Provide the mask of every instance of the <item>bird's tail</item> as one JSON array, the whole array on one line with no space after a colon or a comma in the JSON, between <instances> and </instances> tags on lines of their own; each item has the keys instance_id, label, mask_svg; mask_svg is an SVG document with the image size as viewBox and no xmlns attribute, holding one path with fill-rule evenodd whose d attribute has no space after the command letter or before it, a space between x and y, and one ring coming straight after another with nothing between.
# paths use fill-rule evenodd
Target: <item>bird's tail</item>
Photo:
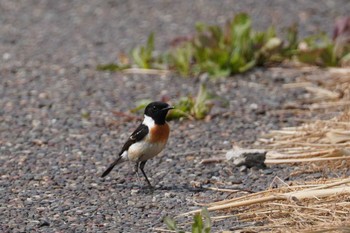
<instances>
[{"instance_id":1,"label":"bird's tail","mask_svg":"<svg viewBox=\"0 0 350 233\"><path fill-rule=\"evenodd\" d=\"M119 156L104 172L101 177L103 177L107 176L116 165L122 162L123 162L123 156Z\"/></svg>"}]
</instances>

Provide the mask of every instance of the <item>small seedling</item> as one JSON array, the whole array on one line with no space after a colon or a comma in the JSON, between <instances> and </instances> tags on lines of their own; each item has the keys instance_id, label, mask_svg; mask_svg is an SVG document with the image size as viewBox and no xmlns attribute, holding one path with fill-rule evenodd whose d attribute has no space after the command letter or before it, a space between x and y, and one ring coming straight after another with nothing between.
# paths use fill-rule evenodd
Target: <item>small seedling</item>
<instances>
[{"instance_id":1,"label":"small seedling","mask_svg":"<svg viewBox=\"0 0 350 233\"><path fill-rule=\"evenodd\" d=\"M192 228L192 233L210 233L212 224L209 214L208 210L204 207L201 212L194 215L193 219ZM164 217L164 222L167 226L169 230L175 231L177 233L184 233L185 231L179 229L176 223L173 219L169 217Z\"/></svg>"},{"instance_id":2,"label":"small seedling","mask_svg":"<svg viewBox=\"0 0 350 233\"><path fill-rule=\"evenodd\" d=\"M151 33L148 38L147 42L145 46L138 46L134 48L131 52L131 55L134 62L139 68L149 69L152 68L152 64L154 61L153 52L154 54L154 33Z\"/></svg>"}]
</instances>

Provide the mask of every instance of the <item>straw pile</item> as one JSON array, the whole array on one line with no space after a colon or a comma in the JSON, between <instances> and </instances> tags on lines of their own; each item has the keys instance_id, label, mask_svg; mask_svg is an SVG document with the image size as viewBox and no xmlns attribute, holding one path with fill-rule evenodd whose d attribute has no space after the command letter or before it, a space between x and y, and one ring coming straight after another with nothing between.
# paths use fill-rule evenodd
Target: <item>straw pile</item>
<instances>
[{"instance_id":1,"label":"straw pile","mask_svg":"<svg viewBox=\"0 0 350 233\"><path fill-rule=\"evenodd\" d=\"M211 203L207 205L209 211L217 211L221 210L230 211L234 215L220 215L212 217L213 221L228 218L236 218L242 226L244 222L248 223L242 232L299 232L307 230L326 229L332 225L334 230L336 228L342 229L346 223L350 221L350 201L349 197L350 191L350 179L336 179L334 180L325 180L282 187L227 200ZM200 212L200 209L183 214L186 215Z\"/></svg>"},{"instance_id":2,"label":"straw pile","mask_svg":"<svg viewBox=\"0 0 350 233\"><path fill-rule=\"evenodd\" d=\"M299 110L318 111L322 111L326 112L335 111L336 109L341 110L350 107L350 68L335 68L327 70L328 71L309 68L305 71L309 74L302 75L298 77L295 83L284 84L284 89L305 89L309 94L304 98L300 100L295 107Z\"/></svg>"},{"instance_id":3,"label":"straw pile","mask_svg":"<svg viewBox=\"0 0 350 233\"><path fill-rule=\"evenodd\" d=\"M344 164L350 160L350 111L346 111L341 115L328 120L316 120L316 121L304 124L298 127L293 127L283 128L282 130L272 131L264 137L269 139L264 141L268 143L264 147L268 150L266 164L296 163L305 162L324 162L325 165L330 165L329 162L332 162L332 169L337 168L340 166L344 168Z\"/></svg>"},{"instance_id":4,"label":"straw pile","mask_svg":"<svg viewBox=\"0 0 350 233\"><path fill-rule=\"evenodd\" d=\"M305 110L314 111L323 110L316 115L321 119L322 111L328 115L337 115L330 119L324 120L322 119L309 121L298 127L287 127L280 130L271 131L260 140L263 144L264 149L268 149L266 164L299 163L304 163L309 162L309 166L316 170L322 171L325 167L331 169L344 168L348 169L350 162L350 112L347 105L350 105L350 69L336 69L327 73L322 76L313 74L299 78L297 83L291 84L286 84L287 88L304 88L311 94L307 100L300 100L299 106Z\"/></svg>"},{"instance_id":5,"label":"straw pile","mask_svg":"<svg viewBox=\"0 0 350 233\"><path fill-rule=\"evenodd\" d=\"M278 164L296 165L300 168L295 174L319 172L323 173L323 178L318 180L300 181L288 184L281 182L283 187L273 188L261 192L212 203L206 205L209 211L216 211L213 220L218 220L230 217L239 224L247 223L241 232L350 232L350 178L340 178L349 176L350 158L350 69L338 69L316 74L312 73L299 78L296 83L285 85L285 88L302 88L309 92L297 103L298 109L292 109L303 112L308 111L319 120L305 121L301 126L285 128L269 132L259 141L260 147L268 150L265 163L269 165ZM337 179L327 177L328 171L338 175ZM197 213L200 209L183 214L187 215ZM325 119L324 115L333 117Z\"/></svg>"}]
</instances>

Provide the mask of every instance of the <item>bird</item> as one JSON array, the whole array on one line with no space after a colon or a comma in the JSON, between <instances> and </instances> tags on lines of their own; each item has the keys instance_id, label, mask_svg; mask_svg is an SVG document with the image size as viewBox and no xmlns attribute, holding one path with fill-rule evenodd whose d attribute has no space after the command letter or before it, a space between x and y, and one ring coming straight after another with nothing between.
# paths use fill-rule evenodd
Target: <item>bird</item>
<instances>
[{"instance_id":1,"label":"bird","mask_svg":"<svg viewBox=\"0 0 350 233\"><path fill-rule=\"evenodd\" d=\"M144 170L146 162L160 153L164 148L168 140L170 132L170 127L166 121L166 117L169 110L174 109L174 107L164 102L155 101L157 102L152 102L147 105L144 111L144 120L129 137L123 146L117 158L103 173L101 177L104 177L108 175L116 165L122 164L123 162L130 161L135 163L135 171L137 175L139 175L138 171L140 169L150 189L153 188Z\"/></svg>"}]
</instances>

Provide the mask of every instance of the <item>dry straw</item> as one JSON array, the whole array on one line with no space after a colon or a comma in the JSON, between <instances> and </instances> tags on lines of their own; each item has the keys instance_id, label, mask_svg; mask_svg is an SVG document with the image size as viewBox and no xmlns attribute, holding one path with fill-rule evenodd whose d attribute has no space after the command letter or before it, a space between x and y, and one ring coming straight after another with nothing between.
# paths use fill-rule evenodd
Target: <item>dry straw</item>
<instances>
[{"instance_id":1,"label":"dry straw","mask_svg":"<svg viewBox=\"0 0 350 233\"><path fill-rule=\"evenodd\" d=\"M300 106L297 111L309 111L320 120L305 121L303 125L296 127L289 127L269 132L260 141L260 145L268 151L265 163L269 165L279 164L298 165L298 170L293 174L322 172L324 178L318 180L302 181L286 184L280 187L217 202L206 204L209 211L215 211L214 220L218 221L222 219L235 217L241 224L249 223L249 227L244 227L241 232L350 232L350 209L350 178L343 178L331 179L327 177L327 171L338 172L337 174L348 174L350 163L350 113L348 106L350 102L350 69L337 69L315 75L312 71L309 75L299 78L296 83L285 85L285 88L304 88L307 92L308 99L301 100L296 106ZM334 117L324 120L320 116L325 113ZM182 214L190 215L201 211L199 209Z\"/></svg>"},{"instance_id":2,"label":"dry straw","mask_svg":"<svg viewBox=\"0 0 350 233\"><path fill-rule=\"evenodd\" d=\"M211 203L207 205L209 211L220 211L217 216L213 217L214 220L220 220L226 217L234 217L240 220L243 225L244 222L255 223L250 226L244 228L244 232L299 232L302 230L314 230L316 225L318 229L329 226L331 222L333 226L343 226L342 223L350 221L349 215L350 213L350 179L337 179L335 180L326 180L308 183L301 185L297 184L264 191L218 202ZM200 209L182 214L188 215L200 212ZM233 212L235 214L226 216L227 211Z\"/></svg>"},{"instance_id":3,"label":"dry straw","mask_svg":"<svg viewBox=\"0 0 350 233\"><path fill-rule=\"evenodd\" d=\"M287 127L280 130L271 131L260 140L263 144L264 148L269 150L267 157L266 164L305 163L312 162L315 169L318 164L323 164L332 169L342 167L349 162L350 156L350 112L346 104L350 104L350 69L333 69L323 75L318 73L300 77L296 83L290 84L286 84L287 88L303 88L312 93L307 100L303 99L297 104L304 109L308 109L319 114L315 117L319 119L322 113L327 113L327 115L336 115L335 117L325 120L322 119L309 121L298 127Z\"/></svg>"}]
</instances>

